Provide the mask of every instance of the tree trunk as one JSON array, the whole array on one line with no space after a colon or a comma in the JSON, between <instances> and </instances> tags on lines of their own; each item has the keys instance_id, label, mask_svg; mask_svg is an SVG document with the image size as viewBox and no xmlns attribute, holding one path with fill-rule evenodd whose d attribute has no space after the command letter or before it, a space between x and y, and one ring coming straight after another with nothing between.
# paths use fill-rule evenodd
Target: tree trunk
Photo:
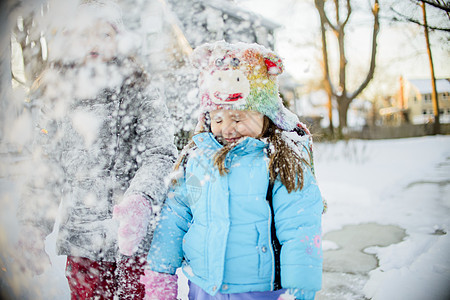
<instances>
[{"instance_id":1,"label":"tree trunk","mask_svg":"<svg viewBox=\"0 0 450 300\"><path fill-rule=\"evenodd\" d=\"M431 75L432 96L432 100L434 117L434 127L433 134L440 134L440 125L439 106L437 94L436 83L432 56L430 43L429 40L429 36L427 24L426 10L425 3L421 1L422 13L423 11L424 26L424 30L428 56L429 60Z\"/></svg>"},{"instance_id":2,"label":"tree trunk","mask_svg":"<svg viewBox=\"0 0 450 300\"><path fill-rule=\"evenodd\" d=\"M323 81L328 100L327 102L327 106L329 122L329 129L330 137L333 138L334 136L334 132L332 110L332 99L333 95L330 76L329 72L328 55L325 24L326 22L324 12L324 2L319 0L315 0L315 4L319 12L320 17L321 35L322 44L323 72Z\"/></svg>"},{"instance_id":3,"label":"tree trunk","mask_svg":"<svg viewBox=\"0 0 450 300\"><path fill-rule=\"evenodd\" d=\"M329 122L329 128L330 138L334 138L334 133L333 118L332 113L333 109L332 102L332 95L331 93L327 91L327 98L328 96L327 106Z\"/></svg>"},{"instance_id":4,"label":"tree trunk","mask_svg":"<svg viewBox=\"0 0 450 300\"><path fill-rule=\"evenodd\" d=\"M347 126L347 119L349 106L353 99L351 99L343 95L342 96L337 98L338 111L339 117L339 121L338 134L340 139L343 138L344 132L344 130Z\"/></svg>"}]
</instances>

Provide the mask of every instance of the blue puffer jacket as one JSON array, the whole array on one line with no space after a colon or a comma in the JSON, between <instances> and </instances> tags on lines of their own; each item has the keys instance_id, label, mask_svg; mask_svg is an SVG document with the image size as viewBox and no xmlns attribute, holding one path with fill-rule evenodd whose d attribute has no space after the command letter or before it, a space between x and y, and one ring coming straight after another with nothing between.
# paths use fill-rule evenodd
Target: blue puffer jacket
<instances>
[{"instance_id":1,"label":"blue puffer jacket","mask_svg":"<svg viewBox=\"0 0 450 300\"><path fill-rule=\"evenodd\" d=\"M151 269L158 272L172 273L183 264L183 270L187 278L213 296L217 293L240 293L252 291L269 291L273 289L274 273L274 257L271 245L271 212L266 197L269 182L267 148L267 143L253 138L246 138L227 154L225 165L229 170L227 175L221 176L212 161L215 152L222 147L215 139L211 133L201 133L193 137L196 147L189 155L183 175L176 186L171 191L163 209L152 243L148 257ZM295 289L297 299L313 299L316 291L321 289L322 265L321 234L321 216L323 208L322 199L316 181L309 168L305 168L303 190L289 193L279 180L275 182L273 190L273 203L277 236L282 246L281 255L281 281L283 288Z\"/></svg>"}]
</instances>

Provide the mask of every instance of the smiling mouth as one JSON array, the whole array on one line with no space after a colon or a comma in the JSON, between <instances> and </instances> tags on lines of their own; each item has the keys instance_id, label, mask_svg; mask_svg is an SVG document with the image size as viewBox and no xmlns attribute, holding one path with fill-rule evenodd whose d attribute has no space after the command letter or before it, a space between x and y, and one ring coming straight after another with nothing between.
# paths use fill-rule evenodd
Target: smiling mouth
<instances>
[{"instance_id":1,"label":"smiling mouth","mask_svg":"<svg viewBox=\"0 0 450 300\"><path fill-rule=\"evenodd\" d=\"M223 94L219 92L215 92L214 95L216 98L221 100L225 102L234 102L239 100L243 98L242 93L227 94Z\"/></svg>"},{"instance_id":2,"label":"smiling mouth","mask_svg":"<svg viewBox=\"0 0 450 300\"><path fill-rule=\"evenodd\" d=\"M240 140L240 136L239 138L226 138L224 139L228 142L226 143L232 143L236 142Z\"/></svg>"}]
</instances>

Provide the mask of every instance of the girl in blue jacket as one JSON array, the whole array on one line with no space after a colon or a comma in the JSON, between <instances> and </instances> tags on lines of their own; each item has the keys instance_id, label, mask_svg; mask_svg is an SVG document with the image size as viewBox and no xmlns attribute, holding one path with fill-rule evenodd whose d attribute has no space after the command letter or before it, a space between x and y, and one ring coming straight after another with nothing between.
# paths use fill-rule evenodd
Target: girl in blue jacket
<instances>
[{"instance_id":1,"label":"girl in blue jacket","mask_svg":"<svg viewBox=\"0 0 450 300\"><path fill-rule=\"evenodd\" d=\"M294 115L284 107L278 93L277 76L284 70L281 61L274 53L259 45L253 44L217 42L201 46L195 50L192 56L193 65L201 69L199 81L203 127L183 152L175 168L177 175L174 179L153 238L148 258L150 268L140 280L146 285L146 299L176 299L177 279L175 272L180 266L189 280L189 299L280 299L285 295L290 295L290 299L314 299L316 291L320 290L322 273L321 218L323 207L321 195L313 172L310 134Z\"/></svg>"}]
</instances>

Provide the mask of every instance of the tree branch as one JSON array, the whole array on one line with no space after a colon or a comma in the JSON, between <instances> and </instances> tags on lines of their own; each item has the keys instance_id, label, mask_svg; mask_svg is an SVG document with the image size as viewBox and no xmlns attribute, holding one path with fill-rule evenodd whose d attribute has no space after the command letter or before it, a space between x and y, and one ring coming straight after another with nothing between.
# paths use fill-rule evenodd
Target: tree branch
<instances>
[{"instance_id":1,"label":"tree branch","mask_svg":"<svg viewBox=\"0 0 450 300\"><path fill-rule=\"evenodd\" d=\"M370 66L369 70L365 79L359 87L350 95L349 99L353 99L357 97L367 86L373 77L375 69L376 58L377 48L377 38L379 31L380 27L379 20L379 5L378 0L375 0L374 7L373 5L372 13L374 17L374 23L372 35L372 48Z\"/></svg>"},{"instance_id":2,"label":"tree branch","mask_svg":"<svg viewBox=\"0 0 450 300\"><path fill-rule=\"evenodd\" d=\"M407 16L397 11L393 8L391 7L390 9L396 14L402 18L406 21L416 24L420 26L425 27L425 25L428 29L441 31L450 32L450 28L443 28L434 26L426 25L421 22L417 20Z\"/></svg>"},{"instance_id":3,"label":"tree branch","mask_svg":"<svg viewBox=\"0 0 450 300\"><path fill-rule=\"evenodd\" d=\"M348 23L350 16L352 12L352 9L350 4L350 0L348 0L346 1L347 9L347 15L343 23L342 22L342 27L343 27Z\"/></svg>"},{"instance_id":4,"label":"tree branch","mask_svg":"<svg viewBox=\"0 0 450 300\"><path fill-rule=\"evenodd\" d=\"M333 31L337 31L337 27L331 23L331 22L325 12L324 3L326 2L323 0L314 0L316 7L318 10L320 15L323 17L324 23L328 25Z\"/></svg>"},{"instance_id":5,"label":"tree branch","mask_svg":"<svg viewBox=\"0 0 450 300\"><path fill-rule=\"evenodd\" d=\"M420 0L417 0L417 1L425 3L429 5L445 11L448 13L450 12L450 2L448 2L448 1L441 4L440 1L421 0Z\"/></svg>"},{"instance_id":6,"label":"tree branch","mask_svg":"<svg viewBox=\"0 0 450 300\"><path fill-rule=\"evenodd\" d=\"M328 60L328 51L327 46L326 33L325 24L327 23L326 16L324 11L324 7L323 5L324 1L320 0L315 0L315 4L317 9L318 9L320 19L321 27L322 50L323 60L323 67L325 83L327 92L331 94L334 94L334 88L331 81Z\"/></svg>"}]
</instances>

